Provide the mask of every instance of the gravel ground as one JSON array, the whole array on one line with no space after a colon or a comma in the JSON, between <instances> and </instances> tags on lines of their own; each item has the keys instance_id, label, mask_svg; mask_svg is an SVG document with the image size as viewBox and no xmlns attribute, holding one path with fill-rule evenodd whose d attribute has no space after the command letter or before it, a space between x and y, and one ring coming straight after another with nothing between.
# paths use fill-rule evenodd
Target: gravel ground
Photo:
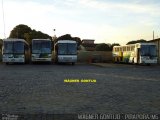
<instances>
[{"instance_id":1,"label":"gravel ground","mask_svg":"<svg viewBox=\"0 0 160 120\"><path fill-rule=\"evenodd\" d=\"M78 64L74 66L70 65L51 65L45 64L23 65L10 65L0 64L0 113L6 113L19 114L28 113L26 114L35 113L61 114L66 113L159 113L160 109L160 66L146 66L110 64L106 64L102 67L99 65ZM64 79L96 79L97 83L64 83Z\"/></svg>"}]
</instances>

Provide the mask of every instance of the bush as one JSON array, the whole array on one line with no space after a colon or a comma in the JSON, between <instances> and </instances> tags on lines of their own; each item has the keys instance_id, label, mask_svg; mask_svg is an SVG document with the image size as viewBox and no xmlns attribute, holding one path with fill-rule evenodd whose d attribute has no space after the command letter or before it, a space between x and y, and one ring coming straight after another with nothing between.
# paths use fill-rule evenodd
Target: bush
<instances>
[{"instance_id":1,"label":"bush","mask_svg":"<svg viewBox=\"0 0 160 120\"><path fill-rule=\"evenodd\" d=\"M96 51L110 51L110 48L108 44L103 43L96 45L96 49L95 47Z\"/></svg>"}]
</instances>

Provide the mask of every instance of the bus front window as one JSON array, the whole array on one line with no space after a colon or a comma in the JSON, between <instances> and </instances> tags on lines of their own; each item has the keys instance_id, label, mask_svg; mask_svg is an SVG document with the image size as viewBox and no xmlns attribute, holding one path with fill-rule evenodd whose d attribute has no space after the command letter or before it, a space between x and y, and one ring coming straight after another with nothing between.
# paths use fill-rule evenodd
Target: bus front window
<instances>
[{"instance_id":1,"label":"bus front window","mask_svg":"<svg viewBox=\"0 0 160 120\"><path fill-rule=\"evenodd\" d=\"M156 46L154 45L142 45L141 48L140 52L141 56L147 56L156 57Z\"/></svg>"},{"instance_id":2,"label":"bus front window","mask_svg":"<svg viewBox=\"0 0 160 120\"><path fill-rule=\"evenodd\" d=\"M11 41L6 41L5 40L4 45L3 53L13 53L13 42Z\"/></svg>"},{"instance_id":3,"label":"bus front window","mask_svg":"<svg viewBox=\"0 0 160 120\"><path fill-rule=\"evenodd\" d=\"M33 41L32 46L32 53L41 53L41 41L35 40L37 41Z\"/></svg>"},{"instance_id":4,"label":"bus front window","mask_svg":"<svg viewBox=\"0 0 160 120\"><path fill-rule=\"evenodd\" d=\"M76 55L77 53L77 45L74 43L70 44L68 44L68 54L72 55Z\"/></svg>"},{"instance_id":5,"label":"bus front window","mask_svg":"<svg viewBox=\"0 0 160 120\"><path fill-rule=\"evenodd\" d=\"M155 45L151 45L150 47L150 51L151 57L156 57L157 56L156 53L156 46Z\"/></svg>"},{"instance_id":6,"label":"bus front window","mask_svg":"<svg viewBox=\"0 0 160 120\"><path fill-rule=\"evenodd\" d=\"M18 42L14 42L13 46L14 44L14 53L24 53L24 43L20 41L16 41Z\"/></svg>"},{"instance_id":7,"label":"bus front window","mask_svg":"<svg viewBox=\"0 0 160 120\"><path fill-rule=\"evenodd\" d=\"M67 43L59 43L58 46L58 54L61 55L66 55L67 53Z\"/></svg>"},{"instance_id":8,"label":"bus front window","mask_svg":"<svg viewBox=\"0 0 160 120\"><path fill-rule=\"evenodd\" d=\"M41 50L42 48L41 52L44 53L51 53L51 42L49 41L44 41L40 44L42 45Z\"/></svg>"}]
</instances>

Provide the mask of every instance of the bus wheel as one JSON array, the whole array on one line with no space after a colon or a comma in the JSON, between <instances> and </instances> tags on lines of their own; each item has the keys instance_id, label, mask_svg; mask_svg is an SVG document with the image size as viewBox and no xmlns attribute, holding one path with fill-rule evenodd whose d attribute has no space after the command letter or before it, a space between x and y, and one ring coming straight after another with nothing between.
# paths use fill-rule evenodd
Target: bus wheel
<instances>
[{"instance_id":1,"label":"bus wheel","mask_svg":"<svg viewBox=\"0 0 160 120\"><path fill-rule=\"evenodd\" d=\"M8 65L10 63L7 62L4 64Z\"/></svg>"},{"instance_id":2,"label":"bus wheel","mask_svg":"<svg viewBox=\"0 0 160 120\"><path fill-rule=\"evenodd\" d=\"M152 64L148 63L147 62L147 66L150 66Z\"/></svg>"},{"instance_id":3,"label":"bus wheel","mask_svg":"<svg viewBox=\"0 0 160 120\"><path fill-rule=\"evenodd\" d=\"M72 65L75 65L75 62L72 62Z\"/></svg>"}]
</instances>

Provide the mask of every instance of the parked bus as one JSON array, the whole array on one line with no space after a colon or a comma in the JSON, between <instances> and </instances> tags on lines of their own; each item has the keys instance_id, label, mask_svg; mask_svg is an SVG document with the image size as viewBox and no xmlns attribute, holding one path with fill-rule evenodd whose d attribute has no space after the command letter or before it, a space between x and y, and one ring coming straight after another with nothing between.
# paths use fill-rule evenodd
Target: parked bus
<instances>
[{"instance_id":1,"label":"parked bus","mask_svg":"<svg viewBox=\"0 0 160 120\"><path fill-rule=\"evenodd\" d=\"M49 39L32 39L32 59L31 57L32 62L52 62L52 41Z\"/></svg>"},{"instance_id":2,"label":"parked bus","mask_svg":"<svg viewBox=\"0 0 160 120\"><path fill-rule=\"evenodd\" d=\"M72 63L73 66L77 61L77 42L72 40L60 40L56 43L55 44L54 48L55 54L55 62L58 63Z\"/></svg>"},{"instance_id":3,"label":"parked bus","mask_svg":"<svg viewBox=\"0 0 160 120\"><path fill-rule=\"evenodd\" d=\"M112 54L113 52L113 61L116 62L132 63L141 64L150 64L155 63L153 64L157 63L157 62L156 45L153 43L135 43L137 44L132 44L124 46L114 46L113 49Z\"/></svg>"},{"instance_id":4,"label":"parked bus","mask_svg":"<svg viewBox=\"0 0 160 120\"><path fill-rule=\"evenodd\" d=\"M2 62L7 63L5 64L12 63L25 63L29 62L29 56L30 58L29 52L30 54L29 48L29 44L23 39L5 39L3 40L2 53Z\"/></svg>"}]
</instances>

